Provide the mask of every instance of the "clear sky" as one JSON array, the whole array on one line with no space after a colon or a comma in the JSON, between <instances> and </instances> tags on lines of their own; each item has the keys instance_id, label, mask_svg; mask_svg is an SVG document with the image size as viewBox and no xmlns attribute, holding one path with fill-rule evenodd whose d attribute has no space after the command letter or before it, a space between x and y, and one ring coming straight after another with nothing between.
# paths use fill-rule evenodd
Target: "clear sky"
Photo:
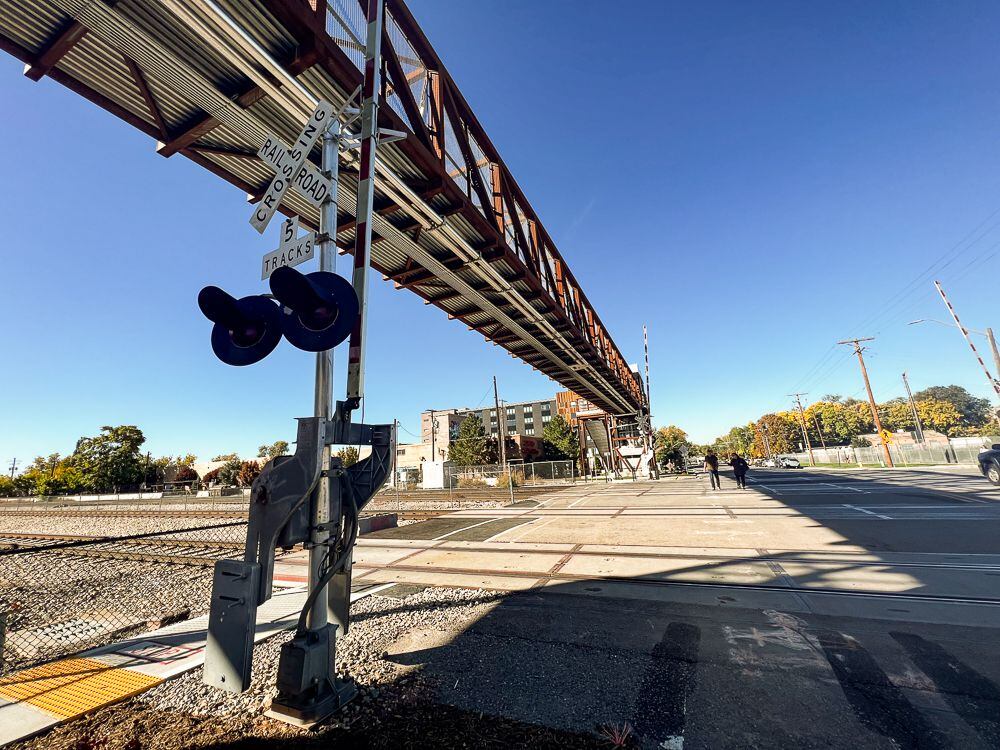
<instances>
[{"instance_id":1,"label":"clear sky","mask_svg":"<svg viewBox=\"0 0 1000 750\"><path fill-rule=\"evenodd\" d=\"M876 335L867 359L877 399L901 394L900 371L908 369L914 388L956 382L985 397L989 388L957 331L933 324L906 326L915 317L947 317L929 279L939 276L969 327L1000 326L997 288L1000 241L1000 4L989 2L651 2L617 6L596 2L411 0L411 7L629 360L641 361L643 322L650 326L654 422L678 424L703 441L768 411L789 406L788 392L863 394L856 362L833 344L851 335ZM152 453L253 453L259 443L294 437L294 417L311 413L312 357L285 344L261 364L239 369L223 366L209 353L209 325L196 308L197 290L211 282L242 294L259 292L258 258L277 243L252 231L244 195L180 156L162 159L149 138L48 79L32 84L12 57L0 57L0 134L4 143L0 192L0 305L6 341L0 363L0 461L72 449L76 439L106 424L133 423L145 430ZM407 440L422 409L484 404L496 373L506 400L550 397L558 386L405 291L397 292L373 273L367 419L401 420Z\"/></svg>"}]
</instances>

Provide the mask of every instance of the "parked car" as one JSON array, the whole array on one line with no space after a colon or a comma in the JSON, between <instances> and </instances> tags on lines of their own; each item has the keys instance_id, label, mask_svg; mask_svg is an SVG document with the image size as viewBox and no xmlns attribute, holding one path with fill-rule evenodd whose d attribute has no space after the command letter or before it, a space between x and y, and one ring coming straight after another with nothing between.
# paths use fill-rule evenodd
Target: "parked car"
<instances>
[{"instance_id":1,"label":"parked car","mask_svg":"<svg viewBox=\"0 0 1000 750\"><path fill-rule=\"evenodd\" d=\"M978 454L978 462L982 473L993 485L1000 486L1000 444L993 444L991 449L983 451Z\"/></svg>"},{"instance_id":2,"label":"parked car","mask_svg":"<svg viewBox=\"0 0 1000 750\"><path fill-rule=\"evenodd\" d=\"M783 456L778 458L779 465L784 468L801 468L801 464L797 458L791 457L785 457Z\"/></svg>"}]
</instances>

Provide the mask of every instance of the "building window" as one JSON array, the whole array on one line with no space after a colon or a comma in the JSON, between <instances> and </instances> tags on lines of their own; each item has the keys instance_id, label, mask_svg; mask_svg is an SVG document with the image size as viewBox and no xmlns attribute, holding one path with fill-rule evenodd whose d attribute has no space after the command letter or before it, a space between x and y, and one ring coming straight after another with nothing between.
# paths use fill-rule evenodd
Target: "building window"
<instances>
[{"instance_id":1,"label":"building window","mask_svg":"<svg viewBox=\"0 0 1000 750\"><path fill-rule=\"evenodd\" d=\"M541 412L543 415L551 413L551 407L550 403L546 402L541 405Z\"/></svg>"},{"instance_id":2,"label":"building window","mask_svg":"<svg viewBox=\"0 0 1000 750\"><path fill-rule=\"evenodd\" d=\"M524 405L523 407L523 411L526 415L527 414L531 413L533 409L533 406L529 404L530 405Z\"/></svg>"},{"instance_id":3,"label":"building window","mask_svg":"<svg viewBox=\"0 0 1000 750\"><path fill-rule=\"evenodd\" d=\"M526 425L525 430L525 435L531 436L534 435L534 431L533 427L527 427Z\"/></svg>"},{"instance_id":4,"label":"building window","mask_svg":"<svg viewBox=\"0 0 1000 750\"><path fill-rule=\"evenodd\" d=\"M542 422L543 424L548 423L551 419L551 415L547 414L544 414L542 418Z\"/></svg>"}]
</instances>

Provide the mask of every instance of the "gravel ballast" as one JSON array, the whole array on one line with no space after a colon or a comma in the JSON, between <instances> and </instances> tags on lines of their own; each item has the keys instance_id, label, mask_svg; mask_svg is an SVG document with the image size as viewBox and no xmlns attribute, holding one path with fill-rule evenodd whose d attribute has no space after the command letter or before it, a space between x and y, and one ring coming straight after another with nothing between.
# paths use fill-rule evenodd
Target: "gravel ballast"
<instances>
[{"instance_id":1,"label":"gravel ballast","mask_svg":"<svg viewBox=\"0 0 1000 750\"><path fill-rule=\"evenodd\" d=\"M442 704L437 683L422 674L420 650L410 651L408 660L388 656L419 633L425 645L450 641L454 635L488 614L503 596L493 592L452 589L428 589L409 594L402 599L376 594L353 603L351 632L338 642L338 673L356 679L360 695L328 722L309 730L295 728L262 715L275 692L274 685L280 646L292 636L287 631L255 646L253 682L249 691L236 696L209 688L203 682L200 668L132 699L56 729L36 739L13 745L18 750L76 750L80 747L146 749L226 747L242 748L288 747L455 748L483 747L608 748L608 742L595 735L562 731Z\"/></svg>"}]
</instances>

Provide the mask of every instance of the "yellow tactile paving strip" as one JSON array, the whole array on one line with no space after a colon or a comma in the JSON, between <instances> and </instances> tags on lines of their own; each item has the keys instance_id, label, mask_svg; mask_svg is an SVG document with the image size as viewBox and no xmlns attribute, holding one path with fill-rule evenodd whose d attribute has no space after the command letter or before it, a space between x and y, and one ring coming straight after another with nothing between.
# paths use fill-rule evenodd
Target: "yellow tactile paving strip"
<instances>
[{"instance_id":1,"label":"yellow tactile paving strip","mask_svg":"<svg viewBox=\"0 0 1000 750\"><path fill-rule=\"evenodd\" d=\"M57 661L42 666L21 671L0 680L0 697L9 701L26 703L53 715L65 719L76 717L100 707L132 696L160 683L162 679L125 669L114 667L93 659L76 658Z\"/></svg>"}]
</instances>

